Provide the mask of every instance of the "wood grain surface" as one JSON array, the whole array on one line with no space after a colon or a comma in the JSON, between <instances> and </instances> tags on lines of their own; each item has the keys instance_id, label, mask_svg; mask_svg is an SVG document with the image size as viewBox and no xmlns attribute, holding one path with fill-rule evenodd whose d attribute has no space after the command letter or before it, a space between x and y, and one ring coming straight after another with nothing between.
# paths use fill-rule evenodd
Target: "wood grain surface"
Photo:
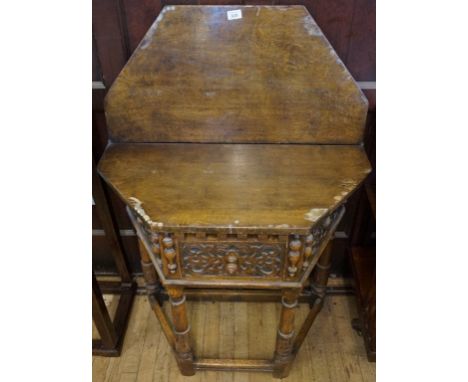
<instances>
[{"instance_id":1,"label":"wood grain surface","mask_svg":"<svg viewBox=\"0 0 468 382\"><path fill-rule=\"evenodd\" d=\"M110 138L117 142L197 142L332 143L355 144L361 142L368 105L367 100L305 7L301 6L206 6L202 7L182 6L165 6L106 95L106 113ZM228 21L227 12L234 9L242 10L242 18Z\"/></svg>"},{"instance_id":2,"label":"wood grain surface","mask_svg":"<svg viewBox=\"0 0 468 382\"><path fill-rule=\"evenodd\" d=\"M98 167L98 171L125 201L132 197L140 200L145 211L153 221L162 224L161 230L188 227L227 229L255 228L269 231L280 230L304 232L323 216L343 202L371 170L362 146L318 145L180 144L114 144L108 147Z\"/></svg>"}]
</instances>

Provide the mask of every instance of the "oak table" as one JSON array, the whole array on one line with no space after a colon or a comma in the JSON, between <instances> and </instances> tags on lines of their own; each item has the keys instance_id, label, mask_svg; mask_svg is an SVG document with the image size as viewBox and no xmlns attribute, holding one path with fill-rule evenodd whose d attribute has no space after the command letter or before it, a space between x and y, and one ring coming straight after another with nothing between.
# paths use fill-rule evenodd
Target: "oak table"
<instances>
[{"instance_id":1,"label":"oak table","mask_svg":"<svg viewBox=\"0 0 468 382\"><path fill-rule=\"evenodd\" d=\"M287 377L294 358L323 303L331 260L329 242L344 212L344 202L372 170L361 145L368 104L359 88L307 10L301 6L165 6L106 95L105 106L110 142L98 166L99 173L125 203L139 239L141 259L150 302L174 351L181 373L192 376L199 369L272 371L275 377ZM192 295L216 298L221 295L241 299L278 298L282 306L273 360L205 359L193 354L185 301L189 290ZM299 295L307 289L311 310L302 327L296 333L294 317ZM163 292L170 296L172 324L161 310Z\"/></svg>"}]
</instances>

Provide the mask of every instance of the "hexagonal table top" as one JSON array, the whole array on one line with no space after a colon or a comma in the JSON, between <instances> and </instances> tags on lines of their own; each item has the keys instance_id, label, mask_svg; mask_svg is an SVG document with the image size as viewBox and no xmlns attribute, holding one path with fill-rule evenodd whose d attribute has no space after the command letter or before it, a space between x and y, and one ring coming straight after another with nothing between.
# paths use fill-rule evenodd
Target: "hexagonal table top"
<instances>
[{"instance_id":1,"label":"hexagonal table top","mask_svg":"<svg viewBox=\"0 0 468 382\"><path fill-rule=\"evenodd\" d=\"M119 143L109 146L99 165L99 171L106 181L114 187L120 197L129 204L136 198L150 219L158 225L154 229L174 231L193 229L218 229L235 233L241 230L256 230L273 232L306 233L312 226L340 206L365 178L371 169L363 148L359 146L329 145L232 144Z\"/></svg>"},{"instance_id":2,"label":"hexagonal table top","mask_svg":"<svg viewBox=\"0 0 468 382\"><path fill-rule=\"evenodd\" d=\"M121 142L161 142L312 143L355 144L361 142L367 109L367 101L343 64L307 10L302 6L166 6L153 24L109 91L106 100L106 113L111 140Z\"/></svg>"}]
</instances>

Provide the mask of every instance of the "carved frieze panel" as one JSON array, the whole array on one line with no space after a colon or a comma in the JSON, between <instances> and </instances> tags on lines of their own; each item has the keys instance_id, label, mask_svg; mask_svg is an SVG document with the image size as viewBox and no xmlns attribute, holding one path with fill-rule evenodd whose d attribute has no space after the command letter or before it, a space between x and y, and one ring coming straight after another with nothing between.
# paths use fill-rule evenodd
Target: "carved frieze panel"
<instances>
[{"instance_id":1,"label":"carved frieze panel","mask_svg":"<svg viewBox=\"0 0 468 382\"><path fill-rule=\"evenodd\" d=\"M142 235L147 243L154 262L168 279L211 277L235 278L276 279L287 281L298 281L314 264L344 213L344 205L325 216L311 228L307 234L280 235L272 233L248 233L242 232L234 234L221 231L173 232L162 232L148 219L142 218L146 215L140 204L136 206L140 211L131 211Z\"/></svg>"},{"instance_id":2,"label":"carved frieze panel","mask_svg":"<svg viewBox=\"0 0 468 382\"><path fill-rule=\"evenodd\" d=\"M280 278L283 266L283 259L285 251L285 243L235 242L183 242L180 247L183 270L185 275L198 276L206 275L209 276L239 276Z\"/></svg>"}]
</instances>

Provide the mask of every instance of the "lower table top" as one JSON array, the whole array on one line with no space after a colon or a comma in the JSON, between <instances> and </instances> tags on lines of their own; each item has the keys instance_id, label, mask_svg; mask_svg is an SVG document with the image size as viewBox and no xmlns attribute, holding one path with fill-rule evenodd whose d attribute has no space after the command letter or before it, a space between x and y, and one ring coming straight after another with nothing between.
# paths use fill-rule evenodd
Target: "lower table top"
<instances>
[{"instance_id":1,"label":"lower table top","mask_svg":"<svg viewBox=\"0 0 468 382\"><path fill-rule=\"evenodd\" d=\"M364 179L371 169L364 150L361 146L347 145L233 144L155 143L114 143L107 148L98 166L99 173L128 205L138 199L147 216L162 230L175 230L187 228L212 228L236 231L243 230L302 232L307 230L317 221L340 205Z\"/></svg>"}]
</instances>

